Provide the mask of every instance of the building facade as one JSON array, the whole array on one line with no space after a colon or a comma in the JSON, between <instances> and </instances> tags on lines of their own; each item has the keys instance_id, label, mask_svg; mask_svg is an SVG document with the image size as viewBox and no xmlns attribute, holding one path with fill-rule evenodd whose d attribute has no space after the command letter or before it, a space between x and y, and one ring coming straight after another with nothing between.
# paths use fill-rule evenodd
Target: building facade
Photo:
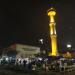
<instances>
[{"instance_id":1,"label":"building facade","mask_svg":"<svg viewBox=\"0 0 75 75\"><path fill-rule=\"evenodd\" d=\"M40 53L40 48L38 47L28 45L20 44L14 44L9 47L4 49L2 56L6 55L6 56L20 58L31 57L35 57L36 54Z\"/></svg>"}]
</instances>

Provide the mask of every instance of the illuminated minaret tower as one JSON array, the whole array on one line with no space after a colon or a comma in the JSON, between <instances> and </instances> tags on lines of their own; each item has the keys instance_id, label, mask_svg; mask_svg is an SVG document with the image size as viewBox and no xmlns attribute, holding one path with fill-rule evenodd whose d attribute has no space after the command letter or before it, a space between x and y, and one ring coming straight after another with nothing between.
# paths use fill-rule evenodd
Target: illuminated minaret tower
<instances>
[{"instance_id":1,"label":"illuminated minaret tower","mask_svg":"<svg viewBox=\"0 0 75 75\"><path fill-rule=\"evenodd\" d=\"M56 14L56 12L54 8L50 8L47 12L49 17L50 17L50 25L49 23L50 29L50 33L51 41L51 45L52 51L51 56L57 56L58 55L57 50L57 38L56 29L55 25L56 25L54 18L54 17Z\"/></svg>"}]
</instances>

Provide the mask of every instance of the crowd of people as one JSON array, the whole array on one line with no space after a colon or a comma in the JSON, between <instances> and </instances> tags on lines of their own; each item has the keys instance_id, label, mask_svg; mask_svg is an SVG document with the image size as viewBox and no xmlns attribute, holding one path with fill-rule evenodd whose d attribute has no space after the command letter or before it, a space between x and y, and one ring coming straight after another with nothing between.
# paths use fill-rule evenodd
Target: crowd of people
<instances>
[{"instance_id":1,"label":"crowd of people","mask_svg":"<svg viewBox=\"0 0 75 75\"><path fill-rule=\"evenodd\" d=\"M27 58L23 59L19 58L21 59L16 59L15 64L17 66L22 66L26 68L24 69L33 70L46 70L48 67L48 63L47 65L48 59L38 58Z\"/></svg>"},{"instance_id":2,"label":"crowd of people","mask_svg":"<svg viewBox=\"0 0 75 75\"><path fill-rule=\"evenodd\" d=\"M20 67L22 67L27 70L45 70L46 71L53 70L53 69L58 67L60 65L58 64L60 63L56 62L58 65L54 65L56 64L52 61L53 62L49 62L48 58L45 58L38 57L34 58L18 58L14 59L10 58L1 59L0 61L0 65L14 65Z\"/></svg>"},{"instance_id":3,"label":"crowd of people","mask_svg":"<svg viewBox=\"0 0 75 75\"><path fill-rule=\"evenodd\" d=\"M67 65L68 64L63 62L65 61L59 60L54 60L52 61L47 59L49 58L45 58L37 57L35 58L16 58L14 59L10 58L12 59L7 58L3 59L0 60L0 65L14 65L15 66L24 68L26 70L43 70L48 71L52 70L59 71L64 69Z\"/></svg>"}]
</instances>

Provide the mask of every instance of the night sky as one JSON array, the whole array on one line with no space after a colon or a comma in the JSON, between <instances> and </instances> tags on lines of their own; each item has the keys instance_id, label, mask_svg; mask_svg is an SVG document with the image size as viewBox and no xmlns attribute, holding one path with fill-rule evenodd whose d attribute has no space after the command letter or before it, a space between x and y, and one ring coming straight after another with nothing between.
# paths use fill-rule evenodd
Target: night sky
<instances>
[{"instance_id":1,"label":"night sky","mask_svg":"<svg viewBox=\"0 0 75 75\"><path fill-rule=\"evenodd\" d=\"M50 49L50 44L51 46L50 42L49 31L49 17L47 15L47 11L51 6L56 8L57 13L55 17L57 33L57 35L58 49L61 50L66 49L66 44L70 42L72 45L73 49L75 49L75 4L74 0L72 1L73 0L68 1L70 0L8 0L10 1L7 0L0 2L0 46L1 48L6 47L7 47L12 44L14 43L18 43L31 45L36 46L40 46L40 44L38 40L41 38L45 39L44 40L44 44L43 45L45 49Z\"/></svg>"}]
</instances>

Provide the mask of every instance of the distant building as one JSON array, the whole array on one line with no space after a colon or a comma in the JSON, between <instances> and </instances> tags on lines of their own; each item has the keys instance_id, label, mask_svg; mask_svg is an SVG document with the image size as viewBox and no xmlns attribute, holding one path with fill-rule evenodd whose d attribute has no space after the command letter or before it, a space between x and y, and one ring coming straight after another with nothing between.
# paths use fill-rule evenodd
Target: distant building
<instances>
[{"instance_id":1,"label":"distant building","mask_svg":"<svg viewBox=\"0 0 75 75\"><path fill-rule=\"evenodd\" d=\"M75 58L75 50L62 50L58 52L60 53L59 54L64 57L69 58L67 57L71 58Z\"/></svg>"},{"instance_id":2,"label":"distant building","mask_svg":"<svg viewBox=\"0 0 75 75\"><path fill-rule=\"evenodd\" d=\"M4 49L4 54L9 56L10 55L11 56L12 55L13 57L14 54L17 58L22 57L22 58L27 57L34 57L34 55L40 53L40 48L38 47L32 46L21 44L15 44L11 45L8 49L7 47L5 51ZM13 55L11 54L13 53Z\"/></svg>"}]
</instances>

